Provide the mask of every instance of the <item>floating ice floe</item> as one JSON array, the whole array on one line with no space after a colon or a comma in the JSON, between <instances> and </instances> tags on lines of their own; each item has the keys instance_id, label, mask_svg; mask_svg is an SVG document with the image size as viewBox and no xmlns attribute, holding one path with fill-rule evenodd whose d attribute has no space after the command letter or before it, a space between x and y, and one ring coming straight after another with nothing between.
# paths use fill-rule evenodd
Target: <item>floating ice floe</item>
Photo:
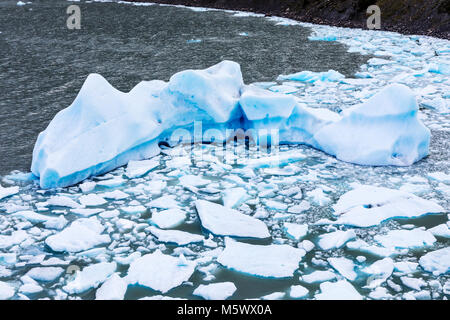
<instances>
[{"instance_id":1,"label":"floating ice floe","mask_svg":"<svg viewBox=\"0 0 450 320\"><path fill-rule=\"evenodd\" d=\"M330 70L326 72L321 72L303 71L298 73L287 75L280 75L277 80L287 80L300 81L304 82L313 83L317 81L321 81L325 82L328 81L332 82L339 81L345 78L345 76L338 72L334 70Z\"/></svg>"},{"instance_id":2,"label":"floating ice floe","mask_svg":"<svg viewBox=\"0 0 450 320\"><path fill-rule=\"evenodd\" d=\"M172 144L191 139L195 121L201 121L203 130L214 129L214 136L196 137L197 142L214 140L227 141L227 129L263 129L268 133L254 132L250 134L255 141L270 139L270 144L287 143L305 143L335 156L340 160L367 165L409 165L428 155L430 132L417 117L417 103L411 90L403 85L390 85L365 103L345 110L341 116L326 109L309 108L290 95L277 93L251 86L244 86L239 64L229 61L224 61L205 70L188 70L174 74L168 83L159 80L141 82L128 93L118 91L99 75L93 74L89 75L74 102L67 108L59 112L44 131L40 134L34 147L31 171L38 177L42 188L49 188L73 185L91 176L97 176L129 163L128 174L132 177L143 175L155 165L158 161L132 162L150 158L160 153L159 142L166 141ZM286 79L313 79L339 81L343 76L336 72L330 71L324 74L306 73L306 77L297 75ZM96 185L113 187L124 183L122 178L110 181L102 180ZM272 129L279 130L279 141L272 139ZM190 158L180 157L185 160L190 164Z\"/></svg>"},{"instance_id":3,"label":"floating ice floe","mask_svg":"<svg viewBox=\"0 0 450 320\"><path fill-rule=\"evenodd\" d=\"M226 246L222 253L218 256L217 261L227 268L240 272L255 276L270 278L285 278L292 277L294 273L297 269L302 258L306 253L303 249L294 248L288 245L253 245L236 241L226 237L225 242Z\"/></svg>"},{"instance_id":4,"label":"floating ice floe","mask_svg":"<svg viewBox=\"0 0 450 320\"><path fill-rule=\"evenodd\" d=\"M220 283L214 283L206 285L201 285L194 290L193 294L201 297L207 300L224 300L232 296L237 289L233 282L222 282Z\"/></svg>"},{"instance_id":5,"label":"floating ice floe","mask_svg":"<svg viewBox=\"0 0 450 320\"><path fill-rule=\"evenodd\" d=\"M135 178L140 177L146 174L153 169L157 167L160 163L158 158L154 158L149 160L135 161L129 161L127 167L125 175L130 178Z\"/></svg>"},{"instance_id":6,"label":"floating ice floe","mask_svg":"<svg viewBox=\"0 0 450 320\"><path fill-rule=\"evenodd\" d=\"M15 295L15 290L12 286L5 282L0 281L0 300L5 300L9 299Z\"/></svg>"},{"instance_id":7,"label":"floating ice floe","mask_svg":"<svg viewBox=\"0 0 450 320\"><path fill-rule=\"evenodd\" d=\"M344 194L334 206L335 214L338 218L332 223L360 227L369 227L377 225L386 220L394 218L416 218L427 214L445 212L441 206L430 200L426 200L410 193L386 188L363 185L356 188Z\"/></svg>"},{"instance_id":8,"label":"floating ice floe","mask_svg":"<svg viewBox=\"0 0 450 320\"><path fill-rule=\"evenodd\" d=\"M155 227L149 227L148 229L156 238L157 236L158 241L169 243L174 243L181 246L197 242L201 242L205 239L203 236L182 231L176 230L165 230L159 229Z\"/></svg>"},{"instance_id":9,"label":"floating ice floe","mask_svg":"<svg viewBox=\"0 0 450 320\"><path fill-rule=\"evenodd\" d=\"M17 186L9 187L5 188L0 185L0 200L2 199L16 194L19 193L19 187Z\"/></svg>"},{"instance_id":10,"label":"floating ice floe","mask_svg":"<svg viewBox=\"0 0 450 320\"><path fill-rule=\"evenodd\" d=\"M106 234L102 234L104 227L95 217L87 219L87 218L75 220L71 225L60 232L47 238L45 242L53 251L62 252L78 252L94 248L96 246L106 244L111 241L110 236Z\"/></svg>"},{"instance_id":11,"label":"floating ice floe","mask_svg":"<svg viewBox=\"0 0 450 320\"><path fill-rule=\"evenodd\" d=\"M367 267L361 270L363 272L372 276L367 280L367 287L372 289L379 286L383 283L392 275L394 268L394 264L392 258L383 258L385 259L375 261L374 263Z\"/></svg>"},{"instance_id":12,"label":"floating ice floe","mask_svg":"<svg viewBox=\"0 0 450 320\"><path fill-rule=\"evenodd\" d=\"M337 257L335 258L328 258L328 261L330 265L344 277L349 280L353 281L357 278L357 274L355 271L355 265L353 261L344 257Z\"/></svg>"},{"instance_id":13,"label":"floating ice floe","mask_svg":"<svg viewBox=\"0 0 450 320\"><path fill-rule=\"evenodd\" d=\"M249 199L250 197L245 189L241 187L236 187L238 188L233 188L224 190L223 193L223 198L222 196L224 206L229 208L233 208L240 205L242 203Z\"/></svg>"},{"instance_id":14,"label":"floating ice floe","mask_svg":"<svg viewBox=\"0 0 450 320\"><path fill-rule=\"evenodd\" d=\"M62 288L68 293L71 294L78 294L84 292L89 289L98 287L101 284L111 275L116 271L116 263L112 262L112 263L103 262L101 263L95 264L88 266L84 268L80 271L76 272L74 279L67 283L68 284Z\"/></svg>"},{"instance_id":15,"label":"floating ice floe","mask_svg":"<svg viewBox=\"0 0 450 320\"><path fill-rule=\"evenodd\" d=\"M295 240L299 241L300 240L305 236L307 235L308 231L308 225L306 224L286 223L284 223L283 226L285 231L287 235Z\"/></svg>"},{"instance_id":16,"label":"floating ice floe","mask_svg":"<svg viewBox=\"0 0 450 320\"><path fill-rule=\"evenodd\" d=\"M318 245L321 249L325 250L336 249L341 247L347 242L351 240L356 238L356 234L353 230L343 231L340 230L324 234L318 237Z\"/></svg>"},{"instance_id":17,"label":"floating ice floe","mask_svg":"<svg viewBox=\"0 0 450 320\"><path fill-rule=\"evenodd\" d=\"M373 239L384 247L397 249L398 248L412 248L414 249L428 247L432 246L436 241L436 239L432 233L417 228L412 230L390 230L387 234L383 235L376 235Z\"/></svg>"},{"instance_id":18,"label":"floating ice floe","mask_svg":"<svg viewBox=\"0 0 450 320\"><path fill-rule=\"evenodd\" d=\"M53 217L37 213L33 211L18 211L20 212L13 213L11 216L17 217L21 219L23 219L35 224L38 223L43 223L46 228L51 229L56 229L58 230L64 228L64 227L68 222L63 216L55 217Z\"/></svg>"},{"instance_id":19,"label":"floating ice floe","mask_svg":"<svg viewBox=\"0 0 450 320\"><path fill-rule=\"evenodd\" d=\"M127 282L122 278L118 274L114 273L97 289L96 294L96 300L123 300L128 286Z\"/></svg>"},{"instance_id":20,"label":"floating ice floe","mask_svg":"<svg viewBox=\"0 0 450 320\"><path fill-rule=\"evenodd\" d=\"M304 287L300 285L295 285L290 288L289 294L291 298L298 299L307 297L309 294L309 290Z\"/></svg>"},{"instance_id":21,"label":"floating ice floe","mask_svg":"<svg viewBox=\"0 0 450 320\"><path fill-rule=\"evenodd\" d=\"M200 219L202 226L209 231L216 235L225 236L230 236L252 238L267 238L271 236L265 223L255 218L243 214L236 210L211 202L203 200L197 200L195 203Z\"/></svg>"},{"instance_id":22,"label":"floating ice floe","mask_svg":"<svg viewBox=\"0 0 450 320\"><path fill-rule=\"evenodd\" d=\"M336 279L336 275L335 273L331 271L326 271L318 270L309 274L303 275L301 278L302 281L311 284L315 283L319 283Z\"/></svg>"},{"instance_id":23,"label":"floating ice floe","mask_svg":"<svg viewBox=\"0 0 450 320\"><path fill-rule=\"evenodd\" d=\"M130 265L126 279L129 284L136 284L147 287L165 293L171 289L181 285L184 281L188 281L196 267L196 263L180 257L175 257L163 254L159 249L153 253L145 255L133 261Z\"/></svg>"},{"instance_id":24,"label":"floating ice floe","mask_svg":"<svg viewBox=\"0 0 450 320\"><path fill-rule=\"evenodd\" d=\"M49 282L54 281L60 277L64 272L64 269L60 267L36 267L30 270L25 274L34 280L38 281Z\"/></svg>"},{"instance_id":25,"label":"floating ice floe","mask_svg":"<svg viewBox=\"0 0 450 320\"><path fill-rule=\"evenodd\" d=\"M320 284L320 290L321 292L315 295L315 299L320 300L362 300L362 296L359 293L348 281L344 280L340 280L336 282L325 282Z\"/></svg>"},{"instance_id":26,"label":"floating ice floe","mask_svg":"<svg viewBox=\"0 0 450 320\"><path fill-rule=\"evenodd\" d=\"M435 236L449 239L450 237L450 229L449 227L450 223L446 223L448 224L441 224L432 228L428 229L429 232Z\"/></svg>"},{"instance_id":27,"label":"floating ice floe","mask_svg":"<svg viewBox=\"0 0 450 320\"><path fill-rule=\"evenodd\" d=\"M429 252L420 258L419 263L422 268L426 271L432 273L437 276L438 275L445 274L450 271L450 247L446 247L444 248Z\"/></svg>"},{"instance_id":28,"label":"floating ice floe","mask_svg":"<svg viewBox=\"0 0 450 320\"><path fill-rule=\"evenodd\" d=\"M184 222L186 218L186 212L180 209L174 208L176 209L170 209L156 212L152 213L152 217L151 217L150 221L157 226L162 229L168 229L173 228L178 226Z\"/></svg>"}]
</instances>

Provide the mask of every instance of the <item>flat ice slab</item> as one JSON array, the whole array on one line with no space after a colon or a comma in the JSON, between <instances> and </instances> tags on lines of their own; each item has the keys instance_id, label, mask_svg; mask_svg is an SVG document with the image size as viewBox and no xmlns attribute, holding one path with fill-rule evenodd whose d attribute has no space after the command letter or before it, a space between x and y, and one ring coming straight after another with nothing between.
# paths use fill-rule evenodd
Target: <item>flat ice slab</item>
<instances>
[{"instance_id":1,"label":"flat ice slab","mask_svg":"<svg viewBox=\"0 0 450 320\"><path fill-rule=\"evenodd\" d=\"M226 246L224 250L220 255L217 260L221 264L226 267L233 270L255 276L270 278L283 278L292 277L294 273L298 268L302 258L306 253L303 249L299 249L286 245L253 245L235 241L229 238L225 238Z\"/></svg>"},{"instance_id":2,"label":"flat ice slab","mask_svg":"<svg viewBox=\"0 0 450 320\"><path fill-rule=\"evenodd\" d=\"M103 263L94 264L86 267L80 271L76 273L75 279L71 281L63 288L67 293L72 294L78 294L83 292L91 288L96 288L102 283L111 275L115 272L116 268L116 263L112 262L113 263L101 262Z\"/></svg>"},{"instance_id":3,"label":"flat ice slab","mask_svg":"<svg viewBox=\"0 0 450 320\"><path fill-rule=\"evenodd\" d=\"M362 185L344 194L334 206L335 214L339 218L333 223L359 227L368 227L375 226L386 220L394 218L416 218L431 213L437 213L444 212L444 209L433 201L424 199L407 192L381 187Z\"/></svg>"},{"instance_id":4,"label":"flat ice slab","mask_svg":"<svg viewBox=\"0 0 450 320\"><path fill-rule=\"evenodd\" d=\"M109 235L105 234L101 234L105 228L95 217L93 218L76 220L71 225L60 232L47 238L45 242L53 251L62 252L78 252L94 248L96 246L106 244L111 241Z\"/></svg>"},{"instance_id":5,"label":"flat ice slab","mask_svg":"<svg viewBox=\"0 0 450 320\"><path fill-rule=\"evenodd\" d=\"M325 282L320 284L320 288L321 292L315 295L315 299L320 300L362 300L362 296L359 293L347 280L341 280L336 282Z\"/></svg>"},{"instance_id":6,"label":"flat ice slab","mask_svg":"<svg viewBox=\"0 0 450 320\"><path fill-rule=\"evenodd\" d=\"M270 237L268 229L264 222L252 217L243 214L236 210L211 202L203 200L197 200L195 204L203 227L216 235L252 238L266 238Z\"/></svg>"},{"instance_id":7,"label":"flat ice slab","mask_svg":"<svg viewBox=\"0 0 450 320\"><path fill-rule=\"evenodd\" d=\"M237 289L233 282L222 282L220 283L214 283L206 285L201 285L194 290L193 294L201 297L207 300L224 300L232 296Z\"/></svg>"},{"instance_id":8,"label":"flat ice slab","mask_svg":"<svg viewBox=\"0 0 450 320\"><path fill-rule=\"evenodd\" d=\"M163 254L159 249L153 253L145 255L132 262L129 268L127 277L126 278L129 284L137 284L165 293L174 288L180 285L185 281L189 280L196 267L196 263L188 260Z\"/></svg>"},{"instance_id":9,"label":"flat ice slab","mask_svg":"<svg viewBox=\"0 0 450 320\"><path fill-rule=\"evenodd\" d=\"M450 272L450 247L446 247L444 248L429 252L420 258L419 263L422 268L427 271L437 276L443 274Z\"/></svg>"}]
</instances>

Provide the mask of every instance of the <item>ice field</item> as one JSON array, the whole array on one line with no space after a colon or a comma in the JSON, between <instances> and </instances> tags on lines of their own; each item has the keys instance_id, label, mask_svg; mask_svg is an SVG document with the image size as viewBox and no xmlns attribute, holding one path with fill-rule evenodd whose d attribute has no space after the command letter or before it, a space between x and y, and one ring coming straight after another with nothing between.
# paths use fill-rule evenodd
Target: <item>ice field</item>
<instances>
[{"instance_id":1,"label":"ice field","mask_svg":"<svg viewBox=\"0 0 450 320\"><path fill-rule=\"evenodd\" d=\"M450 41L420 36L406 36L394 33L311 25L280 18L258 17L289 28L299 24L312 30L310 41L336 41L347 46L349 51L372 56L352 78L333 70L321 72L303 70L266 81L244 85L238 64L226 61L203 71L182 71L167 81L142 82L128 93L117 91L100 75L90 75L71 106L60 112L36 143L31 173L15 171L2 177L0 191L0 299L407 299L448 299L450 295L450 102ZM263 153L256 144L229 141L226 148L216 143L179 144L169 140L175 128L195 132L190 123L202 120L203 129L217 128L215 137L223 133L221 141L227 140L226 129L278 129L280 144ZM247 19L255 14L240 12L227 12L237 19ZM210 9L195 9L200 14Z\"/></svg>"}]
</instances>

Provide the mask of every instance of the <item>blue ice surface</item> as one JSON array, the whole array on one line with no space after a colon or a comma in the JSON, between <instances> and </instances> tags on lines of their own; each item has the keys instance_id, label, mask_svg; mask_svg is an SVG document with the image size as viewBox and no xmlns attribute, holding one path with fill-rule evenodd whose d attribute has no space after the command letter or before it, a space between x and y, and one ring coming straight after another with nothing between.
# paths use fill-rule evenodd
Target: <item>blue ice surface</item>
<instances>
[{"instance_id":1,"label":"blue ice surface","mask_svg":"<svg viewBox=\"0 0 450 320\"><path fill-rule=\"evenodd\" d=\"M429 66L429 72L434 73L446 75L450 75L450 65L448 64L443 63L439 63L437 64L433 64Z\"/></svg>"},{"instance_id":2,"label":"blue ice surface","mask_svg":"<svg viewBox=\"0 0 450 320\"><path fill-rule=\"evenodd\" d=\"M307 38L311 41L337 41L337 36L331 35L326 35L322 36L311 36Z\"/></svg>"},{"instance_id":3,"label":"blue ice surface","mask_svg":"<svg viewBox=\"0 0 450 320\"><path fill-rule=\"evenodd\" d=\"M345 76L338 72L334 70L330 70L326 72L320 72L304 71L292 74L286 75L280 75L277 80L288 80L305 82L309 83L313 83L318 81L329 82L336 82L341 80L345 78Z\"/></svg>"},{"instance_id":4,"label":"blue ice surface","mask_svg":"<svg viewBox=\"0 0 450 320\"><path fill-rule=\"evenodd\" d=\"M100 175L126 164L131 160L142 160L160 154L159 142L166 142L173 146L179 142L226 141L231 129L253 130L254 140L269 136L271 143L307 144L324 151L342 160L365 165L410 165L428 154L430 132L417 117L417 104L413 92L404 85L390 85L366 102L339 115L327 109L309 108L291 95L273 92L254 86L244 85L239 64L231 61L225 61L204 70L186 70L173 75L168 82L156 80L141 82L128 93L117 90L98 74L89 75L73 103L57 114L46 129L40 133L34 148L31 171L40 181L41 188L63 187L73 185L91 176ZM338 81L344 77L335 70L322 73L306 72L287 77L291 80L302 79L309 81ZM277 130L278 141L272 137L272 130Z\"/></svg>"}]
</instances>

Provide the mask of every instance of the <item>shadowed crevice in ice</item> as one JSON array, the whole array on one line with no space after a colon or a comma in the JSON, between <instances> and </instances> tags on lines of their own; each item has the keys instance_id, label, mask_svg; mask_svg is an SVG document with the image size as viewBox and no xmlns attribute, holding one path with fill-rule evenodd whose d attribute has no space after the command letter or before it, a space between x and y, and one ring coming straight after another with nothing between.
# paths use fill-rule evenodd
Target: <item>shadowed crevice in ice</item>
<instances>
[{"instance_id":1,"label":"shadowed crevice in ice","mask_svg":"<svg viewBox=\"0 0 450 320\"><path fill-rule=\"evenodd\" d=\"M58 113L46 129L39 136L33 151L32 172L39 177L41 188L49 188L73 185L91 176L99 175L126 164L132 160L140 160L157 155L160 151L159 144L164 141L173 145L180 141L199 142L226 142L232 129L250 130L249 136L255 141L264 140L274 144L279 143L271 138L273 129L279 134L279 142L290 144L307 144L345 161L366 165L410 165L428 155L430 132L417 117L418 106L412 91L405 86L396 84L389 86L363 104L352 107L339 115L328 110L309 108L291 96L244 85L239 64L229 61L224 61L205 70L188 70L174 74L168 83L158 80L141 82L127 94L114 89L101 75L93 74L89 76L72 105ZM201 122L200 133L196 133L195 122Z\"/></svg>"}]
</instances>

